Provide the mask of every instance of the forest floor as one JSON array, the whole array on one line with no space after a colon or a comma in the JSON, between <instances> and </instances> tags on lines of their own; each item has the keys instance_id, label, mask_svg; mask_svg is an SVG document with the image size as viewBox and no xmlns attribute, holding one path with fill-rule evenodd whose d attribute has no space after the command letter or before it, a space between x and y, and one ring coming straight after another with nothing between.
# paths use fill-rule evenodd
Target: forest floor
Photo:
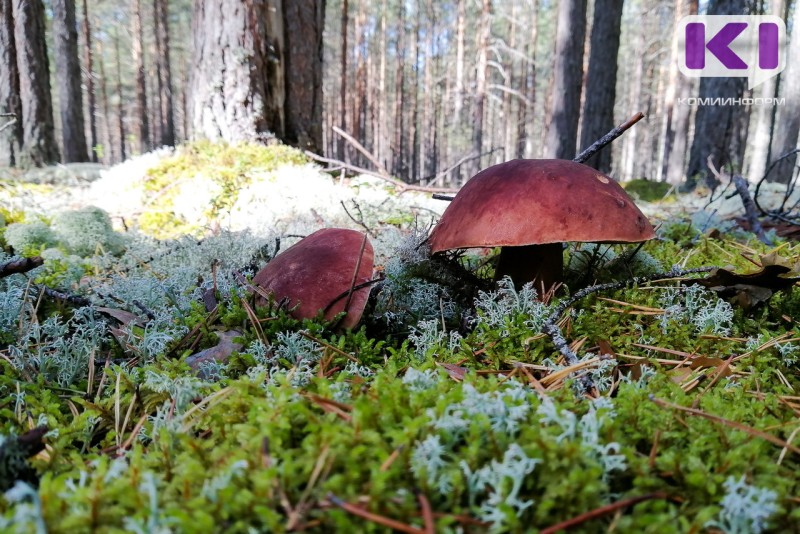
<instances>
[{"instance_id":1,"label":"forest floor","mask_svg":"<svg viewBox=\"0 0 800 534\"><path fill-rule=\"evenodd\" d=\"M743 212L738 195L668 195L659 201L637 203L657 228L657 238L641 246L571 244L565 249L565 290L545 303L535 299L533 288L492 281L491 255L471 253L440 261L428 255L424 238L447 204L417 191L399 194L381 178L330 176L289 148L199 144L140 156L108 170L84 165L0 178L1 245L0 324L0 530L11 532L251 532L255 531L430 532L791 532L800 530L800 339L798 335L800 246L768 231L773 244L765 246L731 220ZM335 321L296 320L281 305L255 306L248 279L270 259L300 238L322 227L347 227L368 233L379 275L359 328L340 332ZM780 187L768 186L758 199L767 207L782 202Z\"/></svg>"}]
</instances>

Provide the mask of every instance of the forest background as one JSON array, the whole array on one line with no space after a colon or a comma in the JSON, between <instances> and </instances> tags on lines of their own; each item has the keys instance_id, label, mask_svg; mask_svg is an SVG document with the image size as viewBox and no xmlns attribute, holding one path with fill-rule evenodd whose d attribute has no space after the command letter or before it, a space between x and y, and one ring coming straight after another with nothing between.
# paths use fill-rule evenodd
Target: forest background
<instances>
[{"instance_id":1,"label":"forest background","mask_svg":"<svg viewBox=\"0 0 800 534\"><path fill-rule=\"evenodd\" d=\"M0 167L87 161L115 164L134 154L200 137L229 141L281 139L323 157L394 176L408 183L455 188L487 165L519 157L572 157L612 127L641 110L646 119L591 163L621 181L644 178L690 188L708 177L708 161L756 181L765 175L770 163L797 147L800 124L800 61L800 32L793 31L796 8L792 1L715 0L700 4L695 0L510 0L265 0L261 2L165 0L0 0ZM678 20L696 14L775 14L787 21L789 66L782 74L750 90L746 78L687 78L679 72ZM767 105L697 105L691 97L766 99ZM796 171L793 156L771 170L768 180L788 183Z\"/></svg>"}]
</instances>

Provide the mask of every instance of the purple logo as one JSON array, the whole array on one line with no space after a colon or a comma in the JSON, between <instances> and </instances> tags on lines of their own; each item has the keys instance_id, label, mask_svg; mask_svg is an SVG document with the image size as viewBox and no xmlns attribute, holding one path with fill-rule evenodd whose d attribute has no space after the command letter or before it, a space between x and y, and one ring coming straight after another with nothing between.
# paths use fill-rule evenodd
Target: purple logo
<instances>
[{"instance_id":1,"label":"purple logo","mask_svg":"<svg viewBox=\"0 0 800 534\"><path fill-rule=\"evenodd\" d=\"M683 53L679 61L679 68L684 75L694 77L748 77L750 89L780 73L785 67L785 42L786 30L784 21L778 17L765 15L753 16L729 16L693 16L685 17L680 21L677 29L680 47Z\"/></svg>"}]
</instances>

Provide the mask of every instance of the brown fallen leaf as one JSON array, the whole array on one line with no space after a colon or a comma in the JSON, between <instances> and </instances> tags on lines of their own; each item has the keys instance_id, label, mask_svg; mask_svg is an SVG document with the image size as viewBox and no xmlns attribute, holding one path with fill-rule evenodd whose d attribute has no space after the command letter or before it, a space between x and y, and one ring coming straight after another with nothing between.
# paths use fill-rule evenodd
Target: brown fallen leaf
<instances>
[{"instance_id":1,"label":"brown fallen leaf","mask_svg":"<svg viewBox=\"0 0 800 534\"><path fill-rule=\"evenodd\" d=\"M697 280L698 283L717 293L719 297L740 305L743 309L748 309L765 302L776 292L790 289L800 280L800 263L792 261L773 252L760 257L761 270L755 272L740 274L722 268L713 270L705 279Z\"/></svg>"},{"instance_id":2,"label":"brown fallen leaf","mask_svg":"<svg viewBox=\"0 0 800 534\"><path fill-rule=\"evenodd\" d=\"M234 342L233 339L242 335L238 330L230 330L216 333L219 340L218 344L187 357L185 361L201 378L208 378L207 374L202 368L203 363L211 361L216 361L222 363L226 362L233 352L241 350L242 344Z\"/></svg>"}]
</instances>

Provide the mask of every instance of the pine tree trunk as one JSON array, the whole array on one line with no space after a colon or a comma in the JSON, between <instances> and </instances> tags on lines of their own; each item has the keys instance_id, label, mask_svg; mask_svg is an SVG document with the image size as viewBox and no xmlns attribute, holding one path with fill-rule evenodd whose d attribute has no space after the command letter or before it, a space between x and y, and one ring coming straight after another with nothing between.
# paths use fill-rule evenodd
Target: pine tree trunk
<instances>
[{"instance_id":1,"label":"pine tree trunk","mask_svg":"<svg viewBox=\"0 0 800 534\"><path fill-rule=\"evenodd\" d=\"M672 123L668 139L670 143L664 150L666 161L665 177L667 182L676 186L680 185L685 179L686 156L692 108L686 105L679 105L673 109ZM695 86L694 79L679 74L676 89L676 99L681 100L688 98L692 95ZM698 0L683 0L678 5L675 22L684 16L698 14Z\"/></svg>"},{"instance_id":2,"label":"pine tree trunk","mask_svg":"<svg viewBox=\"0 0 800 534\"><path fill-rule=\"evenodd\" d=\"M19 73L17 67L16 49L14 31L14 20L12 10L12 0L0 0L0 127L6 126L0 133L0 166L15 166L18 162L23 141L23 126L22 107L20 96ZM11 121L15 122L8 126Z\"/></svg>"},{"instance_id":3,"label":"pine tree trunk","mask_svg":"<svg viewBox=\"0 0 800 534\"><path fill-rule=\"evenodd\" d=\"M81 74L78 56L78 41L75 6L74 0L53 0L51 5L53 10L53 30L55 69L59 98L60 110L63 158L64 162L84 162L89 160L86 143L81 85Z\"/></svg>"},{"instance_id":4,"label":"pine tree trunk","mask_svg":"<svg viewBox=\"0 0 800 534\"><path fill-rule=\"evenodd\" d=\"M42 165L59 162L59 153L54 134L53 111L50 88L49 64L45 36L45 15L44 6L41 0L13 0L13 15L15 27L15 40L20 86L20 94L22 111L23 143L20 160L22 164Z\"/></svg>"},{"instance_id":5,"label":"pine tree trunk","mask_svg":"<svg viewBox=\"0 0 800 534\"><path fill-rule=\"evenodd\" d=\"M779 75L782 86L781 96L785 99L784 105L779 108L770 157L770 162L774 162L798 147L798 136L800 132L800 24L800 11L796 4L793 19L794 25L790 39L786 69ZM791 181L798 155L794 154L781 160L773 169L768 177L769 181L787 184Z\"/></svg>"},{"instance_id":6,"label":"pine tree trunk","mask_svg":"<svg viewBox=\"0 0 800 534\"><path fill-rule=\"evenodd\" d=\"M491 0L482 0L481 16L478 31L478 59L476 67L476 82L475 101L473 109L473 122L472 151L477 158L472 163L469 174L474 175L482 168L480 155L483 151L484 119L487 84L487 69L489 40L491 29L491 13L492 7Z\"/></svg>"},{"instance_id":7,"label":"pine tree trunk","mask_svg":"<svg viewBox=\"0 0 800 534\"><path fill-rule=\"evenodd\" d=\"M283 2L285 35L285 61L284 70L286 87L292 89L287 93L284 111L285 115L285 130L281 136L282 140L299 148L321 154L323 149L321 128L322 114L322 83L323 39L325 0L294 0Z\"/></svg>"},{"instance_id":8,"label":"pine tree trunk","mask_svg":"<svg viewBox=\"0 0 800 534\"><path fill-rule=\"evenodd\" d=\"M615 126L613 110L616 98L617 61L620 39L620 29L623 0L596 0L595 4L591 38L590 57L586 85L587 89L584 101L580 149L586 148ZM607 174L611 172L612 164L612 152L609 146L588 160L587 164Z\"/></svg>"},{"instance_id":9,"label":"pine tree trunk","mask_svg":"<svg viewBox=\"0 0 800 534\"><path fill-rule=\"evenodd\" d=\"M533 158L535 150L535 141L541 138L535 134L535 117L537 90L536 66L538 29L539 0L532 0L530 35L528 49L528 62L526 66L526 79L525 84L527 101L523 117L524 123L520 126L519 157Z\"/></svg>"},{"instance_id":10,"label":"pine tree trunk","mask_svg":"<svg viewBox=\"0 0 800 534\"><path fill-rule=\"evenodd\" d=\"M175 146L175 127L174 120L173 87L170 57L171 53L169 22L169 11L168 0L154 0L158 23L156 30L160 53L156 57L159 74L159 87L162 121L160 144L164 146Z\"/></svg>"},{"instance_id":11,"label":"pine tree trunk","mask_svg":"<svg viewBox=\"0 0 800 534\"><path fill-rule=\"evenodd\" d=\"M745 147L748 112L747 108L739 104L729 105L700 106L696 113L694 136L691 149L685 189L692 189L701 182L715 188L716 180L710 173L707 166L707 158L711 157L716 168L721 169L728 164L737 172L741 172ZM747 78L702 78L700 84L699 99L716 97L737 99L744 96L747 86ZM747 5L745 0L711 0L708 9L708 15L718 15L745 14Z\"/></svg>"},{"instance_id":12,"label":"pine tree trunk","mask_svg":"<svg viewBox=\"0 0 800 534\"><path fill-rule=\"evenodd\" d=\"M467 0L458 0L457 5L457 21L456 38L457 42L456 65L456 83L454 93L454 115L453 124L459 127L460 123L464 100L464 65L465 43L466 11L465 4Z\"/></svg>"},{"instance_id":13,"label":"pine tree trunk","mask_svg":"<svg viewBox=\"0 0 800 534\"><path fill-rule=\"evenodd\" d=\"M397 34L396 57L397 61L395 78L394 119L395 120L394 131L393 163L392 167L394 175L404 175L406 166L405 151L405 116L403 104L405 89L405 48L406 44L405 39L405 10L403 2L399 2L398 27Z\"/></svg>"},{"instance_id":14,"label":"pine tree trunk","mask_svg":"<svg viewBox=\"0 0 800 534\"><path fill-rule=\"evenodd\" d=\"M262 141L275 137L300 146L317 150L321 143L319 126L321 118L321 35L325 0L296 0L292 2L265 0L242 3L219 0L209 1L195 0L193 23L193 53L189 93L191 138L221 139L229 143Z\"/></svg>"},{"instance_id":15,"label":"pine tree trunk","mask_svg":"<svg viewBox=\"0 0 800 534\"><path fill-rule=\"evenodd\" d=\"M104 137L102 162L108 165L113 162L119 162L116 146L113 140L110 106L105 68L105 62L102 45L103 44L99 44L97 60L98 72L98 79L100 92L101 106L103 111Z\"/></svg>"},{"instance_id":16,"label":"pine tree trunk","mask_svg":"<svg viewBox=\"0 0 800 534\"><path fill-rule=\"evenodd\" d=\"M409 152L406 157L407 161L407 172L404 177L408 183L416 183L419 152L417 148L418 104L419 82L419 74L415 67L419 64L419 31L420 27L419 0L415 0L414 5L416 13L413 32L411 37L409 57L412 61L412 68L408 77L409 96L404 105L408 113L406 120L406 132L407 136L406 145Z\"/></svg>"},{"instance_id":17,"label":"pine tree trunk","mask_svg":"<svg viewBox=\"0 0 800 534\"><path fill-rule=\"evenodd\" d=\"M124 100L121 71L121 61L119 45L120 45L119 32L116 28L114 40L115 44L116 82L117 104L117 119L119 146L120 161L124 161L127 157L126 152L126 133L124 115Z\"/></svg>"},{"instance_id":18,"label":"pine tree trunk","mask_svg":"<svg viewBox=\"0 0 800 534\"><path fill-rule=\"evenodd\" d=\"M141 0L131 0L131 21L132 57L135 81L136 103L134 115L134 130L138 136L137 141L138 152L143 153L149 150L151 145L148 112L143 46Z\"/></svg>"},{"instance_id":19,"label":"pine tree trunk","mask_svg":"<svg viewBox=\"0 0 800 534\"><path fill-rule=\"evenodd\" d=\"M577 144L577 131L580 113L581 90L583 75L583 59L586 22L586 0L563 0L557 4L558 14L555 53L555 64L551 94L550 122L545 135L545 156L561 159L570 159L575 156Z\"/></svg>"},{"instance_id":20,"label":"pine tree trunk","mask_svg":"<svg viewBox=\"0 0 800 534\"><path fill-rule=\"evenodd\" d=\"M88 0L83 0L82 4L83 20L82 24L84 44L84 59L86 71L86 83L90 137L90 144L89 149L91 161L96 162L98 159L96 149L99 143L97 134L95 80L93 66L93 56L91 30L88 13Z\"/></svg>"},{"instance_id":21,"label":"pine tree trunk","mask_svg":"<svg viewBox=\"0 0 800 534\"><path fill-rule=\"evenodd\" d=\"M349 74L347 69L349 49L348 51L348 44L349 8L348 0L343 0L341 19L341 49L340 98L340 104L339 109L341 122L340 127L343 131L347 132L347 95ZM339 146L339 160L347 161L347 153L348 153L344 139L339 137L338 148Z\"/></svg>"}]
</instances>

